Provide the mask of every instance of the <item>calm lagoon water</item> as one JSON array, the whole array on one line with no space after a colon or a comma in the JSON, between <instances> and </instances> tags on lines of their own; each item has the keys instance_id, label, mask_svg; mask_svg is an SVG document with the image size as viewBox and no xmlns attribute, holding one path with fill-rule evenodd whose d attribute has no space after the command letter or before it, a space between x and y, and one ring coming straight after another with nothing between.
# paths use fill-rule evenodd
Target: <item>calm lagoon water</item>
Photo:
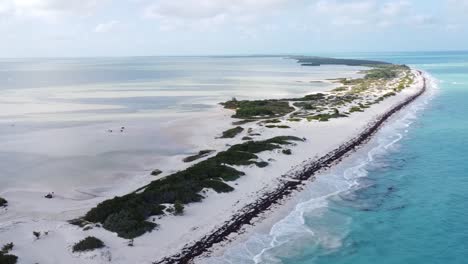
<instances>
[{"instance_id":1,"label":"calm lagoon water","mask_svg":"<svg viewBox=\"0 0 468 264\"><path fill-rule=\"evenodd\" d=\"M208 263L217 263L352 264L380 263L384 264L415 263L436 264L440 263L461 264L468 262L468 164L467 160L468 143L468 52L436 53L366 54L353 54L348 57L364 57L408 64L426 71L440 82L432 84L436 92L424 97L401 113L391 122L365 147L348 160L315 181L301 196L301 202L283 219L274 225L268 234L254 234L245 242L228 249L223 257L209 259Z\"/></svg>"},{"instance_id":2,"label":"calm lagoon water","mask_svg":"<svg viewBox=\"0 0 468 264\"><path fill-rule=\"evenodd\" d=\"M227 100L234 96L240 99L267 98L279 98L292 95L296 96L314 91L331 88L331 84L312 82L315 80L343 76L355 76L356 68L343 66L327 67L302 67L293 60L276 58L181 57L136 57L130 58L8 59L0 59L0 194L6 190L19 189L66 192L78 188L111 187L136 175L148 174L162 160L173 155L190 153L193 147L172 132L171 125L193 116L199 117L219 110L219 102ZM222 131L212 131L213 139ZM126 130L120 132L122 125Z\"/></svg>"}]
</instances>

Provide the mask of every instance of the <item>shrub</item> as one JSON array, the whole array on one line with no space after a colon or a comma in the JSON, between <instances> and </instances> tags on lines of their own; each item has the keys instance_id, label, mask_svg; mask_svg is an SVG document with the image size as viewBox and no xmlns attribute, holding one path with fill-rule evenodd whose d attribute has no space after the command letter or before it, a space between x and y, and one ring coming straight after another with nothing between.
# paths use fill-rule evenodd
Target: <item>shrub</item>
<instances>
[{"instance_id":1,"label":"shrub","mask_svg":"<svg viewBox=\"0 0 468 264\"><path fill-rule=\"evenodd\" d=\"M75 252L80 252L89 251L97 249L102 248L105 246L103 242L99 239L91 236L89 236L75 244L72 249L74 253Z\"/></svg>"},{"instance_id":2,"label":"shrub","mask_svg":"<svg viewBox=\"0 0 468 264\"><path fill-rule=\"evenodd\" d=\"M5 254L9 252L14 248L14 244L12 243L8 243L6 244L2 247L2 248L0 252Z\"/></svg>"},{"instance_id":3,"label":"shrub","mask_svg":"<svg viewBox=\"0 0 468 264\"><path fill-rule=\"evenodd\" d=\"M233 138L244 130L244 128L243 128L239 126L236 127L231 129L225 130L227 131L222 132L222 134L221 138Z\"/></svg>"},{"instance_id":4,"label":"shrub","mask_svg":"<svg viewBox=\"0 0 468 264\"><path fill-rule=\"evenodd\" d=\"M0 253L0 263L3 264L16 264L18 259L18 257L14 255L8 254Z\"/></svg>"},{"instance_id":5,"label":"shrub","mask_svg":"<svg viewBox=\"0 0 468 264\"><path fill-rule=\"evenodd\" d=\"M223 182L218 180L206 180L205 179L204 184L207 188L211 188L217 192L220 193L225 193L230 192L234 190L234 188Z\"/></svg>"},{"instance_id":6,"label":"shrub","mask_svg":"<svg viewBox=\"0 0 468 264\"><path fill-rule=\"evenodd\" d=\"M175 215L183 215L184 211L184 206L180 201L176 201L174 205L174 211Z\"/></svg>"},{"instance_id":7,"label":"shrub","mask_svg":"<svg viewBox=\"0 0 468 264\"><path fill-rule=\"evenodd\" d=\"M145 215L149 215L149 213L146 214L141 212L137 209L133 210L123 210L116 213L110 215L106 220L102 226L109 231L116 232L120 237L129 239L137 237L142 235L147 232L151 231L157 226L155 223L147 222L144 217Z\"/></svg>"},{"instance_id":8,"label":"shrub","mask_svg":"<svg viewBox=\"0 0 468 264\"><path fill-rule=\"evenodd\" d=\"M99 204L85 215L84 221L103 223L103 228L117 233L122 238L134 238L154 229L158 225L145 221L149 216L160 214L163 210L160 205L166 203L176 203L185 204L201 201L204 197L199 193L205 188L210 188L218 192L229 192L235 189L222 181L233 181L246 173L225 165L246 165L255 164L262 167L264 163L254 161L258 158L255 153L281 148L280 145L287 145L294 144L290 141L303 141L303 139L289 136L281 136L262 141L250 141L232 146L227 150L219 153L186 169L152 182L137 192L107 200Z\"/></svg>"},{"instance_id":9,"label":"shrub","mask_svg":"<svg viewBox=\"0 0 468 264\"><path fill-rule=\"evenodd\" d=\"M33 235L37 238L35 239L39 239L41 234L39 233L41 232L33 231Z\"/></svg>"},{"instance_id":10,"label":"shrub","mask_svg":"<svg viewBox=\"0 0 468 264\"><path fill-rule=\"evenodd\" d=\"M283 148L282 153L286 155L291 155L292 153L291 149L284 149Z\"/></svg>"},{"instance_id":11,"label":"shrub","mask_svg":"<svg viewBox=\"0 0 468 264\"><path fill-rule=\"evenodd\" d=\"M7 200L1 197L0 198L0 207L6 207L8 203Z\"/></svg>"},{"instance_id":12,"label":"shrub","mask_svg":"<svg viewBox=\"0 0 468 264\"><path fill-rule=\"evenodd\" d=\"M351 107L349 111L350 113L357 112L363 112L363 110L358 106L355 106Z\"/></svg>"},{"instance_id":13,"label":"shrub","mask_svg":"<svg viewBox=\"0 0 468 264\"><path fill-rule=\"evenodd\" d=\"M269 165L269 163L264 161L260 161L262 162L257 162L256 164L259 168L263 168Z\"/></svg>"},{"instance_id":14,"label":"shrub","mask_svg":"<svg viewBox=\"0 0 468 264\"><path fill-rule=\"evenodd\" d=\"M270 120L265 120L264 123L281 123L281 120L277 119L268 119Z\"/></svg>"},{"instance_id":15,"label":"shrub","mask_svg":"<svg viewBox=\"0 0 468 264\"><path fill-rule=\"evenodd\" d=\"M17 263L17 261L18 257L14 255L8 254L12 249L13 249L14 245L13 243L8 243L3 246L0 252L0 263L3 264L13 264Z\"/></svg>"},{"instance_id":16,"label":"shrub","mask_svg":"<svg viewBox=\"0 0 468 264\"><path fill-rule=\"evenodd\" d=\"M160 215L164 214L164 210L166 209L166 206L162 205L156 205L152 208L151 215Z\"/></svg>"},{"instance_id":17,"label":"shrub","mask_svg":"<svg viewBox=\"0 0 468 264\"><path fill-rule=\"evenodd\" d=\"M198 152L198 154L190 156L187 157L182 160L185 162L191 162L196 160L207 156L214 152L214 150L202 150Z\"/></svg>"},{"instance_id":18,"label":"shrub","mask_svg":"<svg viewBox=\"0 0 468 264\"><path fill-rule=\"evenodd\" d=\"M152 171L151 174L152 176L156 176L162 173L162 171L158 169L156 169Z\"/></svg>"},{"instance_id":19,"label":"shrub","mask_svg":"<svg viewBox=\"0 0 468 264\"><path fill-rule=\"evenodd\" d=\"M250 118L260 116L265 116L269 117L280 116L287 114L295 110L293 107L289 106L289 103L285 101L275 100L265 100L243 101L234 101L232 100L221 104L226 108L231 109L236 109L236 114L232 117L239 118Z\"/></svg>"}]
</instances>

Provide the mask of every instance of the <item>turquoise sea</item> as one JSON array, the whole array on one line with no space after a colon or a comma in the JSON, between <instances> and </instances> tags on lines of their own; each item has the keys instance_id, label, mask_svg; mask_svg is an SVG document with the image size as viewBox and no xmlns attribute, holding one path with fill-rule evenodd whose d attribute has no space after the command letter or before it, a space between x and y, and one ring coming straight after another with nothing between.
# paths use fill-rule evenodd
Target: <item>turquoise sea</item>
<instances>
[{"instance_id":1,"label":"turquoise sea","mask_svg":"<svg viewBox=\"0 0 468 264\"><path fill-rule=\"evenodd\" d=\"M207 261L213 263L349 264L396 264L400 263L449 264L468 263L468 141L468 52L434 52L430 53L367 54L353 54L348 57L369 58L407 64L425 71L435 80L431 83L431 91L391 120L366 147L362 148L349 159L320 177L301 194L300 201L283 219L274 225L268 233L253 234L247 241L229 248L224 256Z\"/></svg>"}]
</instances>

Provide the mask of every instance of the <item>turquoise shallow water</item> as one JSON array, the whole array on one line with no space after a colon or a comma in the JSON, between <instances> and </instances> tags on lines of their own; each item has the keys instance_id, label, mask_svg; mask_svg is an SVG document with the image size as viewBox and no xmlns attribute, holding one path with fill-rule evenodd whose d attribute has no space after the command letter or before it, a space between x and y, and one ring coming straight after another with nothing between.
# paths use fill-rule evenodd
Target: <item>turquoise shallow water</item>
<instances>
[{"instance_id":1,"label":"turquoise shallow water","mask_svg":"<svg viewBox=\"0 0 468 264\"><path fill-rule=\"evenodd\" d=\"M269 234L255 234L244 243L227 250L225 256L207 261L214 263L273 263L296 264L316 263L320 264L421 263L447 263L456 264L468 263L468 164L467 160L468 146L468 53L454 53L355 54L350 57L365 57L409 64L426 71L440 82L432 84L434 93L427 95L395 117L368 145L342 164L316 180L302 195L302 200L289 215L273 226Z\"/></svg>"}]
</instances>

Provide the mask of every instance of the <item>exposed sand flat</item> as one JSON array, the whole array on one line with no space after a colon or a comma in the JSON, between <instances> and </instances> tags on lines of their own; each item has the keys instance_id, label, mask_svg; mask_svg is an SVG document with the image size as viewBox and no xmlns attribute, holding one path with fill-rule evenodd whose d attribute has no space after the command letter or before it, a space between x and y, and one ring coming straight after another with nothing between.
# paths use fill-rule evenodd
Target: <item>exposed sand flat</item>
<instances>
[{"instance_id":1,"label":"exposed sand flat","mask_svg":"<svg viewBox=\"0 0 468 264\"><path fill-rule=\"evenodd\" d=\"M309 122L305 120L298 122L289 122L290 129L269 129L259 126L256 122L243 125L246 130L250 129L261 134L256 140L267 139L275 136L290 135L306 138L306 142L300 142L292 148L292 155L284 155L280 151L264 152L257 155L264 160L274 159L269 166L262 168L254 166L238 168L247 174L232 183L235 190L229 193L220 194L208 190L204 202L187 205L183 216L166 216L156 221L160 225L159 229L135 239L133 248L128 246L128 241L101 228L96 228L86 231L63 221L80 216L99 202L115 195L122 195L147 183L156 178L142 175L122 185L117 189L104 192L105 197L94 197L92 193L75 193L71 195L57 193L56 199L36 199L44 195L42 190L19 191L11 190L0 195L7 197L11 204L6 211L0 213L0 243L6 243L12 241L16 244L13 253L19 256L21 263L150 263L163 257L177 253L187 244L196 241L223 223L245 206L256 200L262 193L272 189L296 168L300 170L302 162L322 156L335 149L361 132L366 126L380 115L421 90L423 86L423 77L414 70L416 77L414 83L396 95L372 106L364 112L357 112L346 118L332 119L328 122ZM227 148L226 144L234 144L239 142L239 137L232 139L213 139L213 131L222 131L230 127L232 111L223 109L213 113L209 118L197 119L188 119L178 124L170 124L170 135L188 143L194 144L194 148L223 150ZM80 254L71 254L71 245L88 235L96 236L103 240L107 247L101 250ZM190 165L181 161L183 157L176 156L164 161L159 168L165 172L158 177L170 174L175 168L182 169ZM34 238L32 231L49 232L38 239Z\"/></svg>"}]
</instances>

